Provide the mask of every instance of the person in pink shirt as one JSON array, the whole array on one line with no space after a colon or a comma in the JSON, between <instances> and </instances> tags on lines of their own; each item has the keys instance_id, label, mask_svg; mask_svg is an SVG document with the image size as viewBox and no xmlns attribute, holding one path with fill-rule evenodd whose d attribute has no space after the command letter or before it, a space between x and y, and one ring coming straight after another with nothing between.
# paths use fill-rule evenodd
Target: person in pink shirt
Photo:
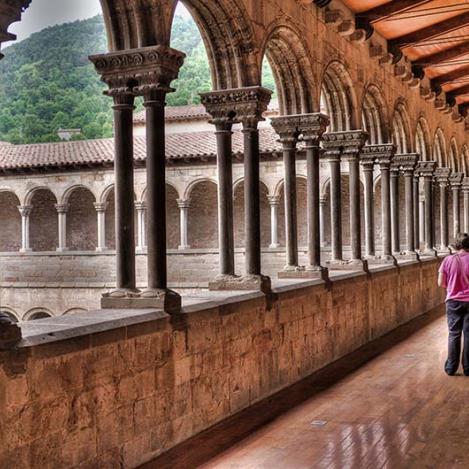
<instances>
[{"instance_id":1,"label":"person in pink shirt","mask_svg":"<svg viewBox=\"0 0 469 469\"><path fill-rule=\"evenodd\" d=\"M462 357L463 372L465 376L469 376L469 234L464 234L459 236L454 245L457 251L455 254L446 257L440 266L438 280L438 285L446 289L446 307L449 332L448 345L448 358L445 364L445 370L448 375L453 376L458 370L461 358L461 339L464 334L464 343Z\"/></svg>"}]
</instances>

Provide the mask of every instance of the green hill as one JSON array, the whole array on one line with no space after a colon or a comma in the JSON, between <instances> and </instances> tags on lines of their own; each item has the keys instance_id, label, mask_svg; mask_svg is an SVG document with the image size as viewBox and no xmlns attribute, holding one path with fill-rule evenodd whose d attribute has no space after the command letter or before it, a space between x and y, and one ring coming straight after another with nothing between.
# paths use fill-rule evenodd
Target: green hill
<instances>
[{"instance_id":1,"label":"green hill","mask_svg":"<svg viewBox=\"0 0 469 469\"><path fill-rule=\"evenodd\" d=\"M57 129L62 128L81 128L84 140L112 136L112 100L101 93L105 88L88 59L89 55L107 51L107 45L102 15L88 19L47 28L4 50L5 57L0 63L0 140L15 143L27 143L57 141ZM185 64L180 73L180 78L173 84L178 92L168 95L168 105L179 105L199 103L198 93L211 90L209 67L203 43L196 25L192 20L176 15L172 36L172 46L188 54ZM266 82L267 86L274 86L271 75Z\"/></svg>"}]
</instances>

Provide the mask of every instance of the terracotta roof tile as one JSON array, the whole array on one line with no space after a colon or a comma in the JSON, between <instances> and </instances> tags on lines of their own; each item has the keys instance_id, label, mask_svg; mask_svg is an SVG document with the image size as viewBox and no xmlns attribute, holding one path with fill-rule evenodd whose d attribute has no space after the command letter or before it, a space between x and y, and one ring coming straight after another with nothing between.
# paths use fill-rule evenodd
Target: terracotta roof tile
<instances>
[{"instance_id":1,"label":"terracotta roof tile","mask_svg":"<svg viewBox=\"0 0 469 469\"><path fill-rule=\"evenodd\" d=\"M6 145L0 147L0 171L27 169L47 169L86 165L95 165L112 163L114 158L114 148L113 139L97 139L80 141L21 145ZM168 159L174 160L216 157L216 140L213 131L204 131L191 133L173 134L166 135L166 151ZM262 128L260 132L260 146L262 154L281 150L277 141L277 136L271 128ZM134 156L136 161L145 161L145 137L141 137L135 137ZM233 154L242 154L243 146L243 136L241 130L236 130L233 135Z\"/></svg>"}]
</instances>

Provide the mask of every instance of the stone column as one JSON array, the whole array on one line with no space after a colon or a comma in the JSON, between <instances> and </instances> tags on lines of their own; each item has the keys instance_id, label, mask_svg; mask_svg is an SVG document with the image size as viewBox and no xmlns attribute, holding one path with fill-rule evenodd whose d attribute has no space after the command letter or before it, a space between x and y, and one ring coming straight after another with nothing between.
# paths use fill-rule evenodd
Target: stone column
<instances>
[{"instance_id":1,"label":"stone column","mask_svg":"<svg viewBox=\"0 0 469 469\"><path fill-rule=\"evenodd\" d=\"M374 166L376 158L369 146L364 146L361 162L364 179L364 198L365 232L366 259L372 261L376 259L375 240L374 211L374 189L373 184Z\"/></svg>"},{"instance_id":2,"label":"stone column","mask_svg":"<svg viewBox=\"0 0 469 469\"><path fill-rule=\"evenodd\" d=\"M106 241L105 216L108 203L93 203L97 213L97 236L98 240L97 244L96 251L101 252L106 251Z\"/></svg>"},{"instance_id":3,"label":"stone column","mask_svg":"<svg viewBox=\"0 0 469 469\"><path fill-rule=\"evenodd\" d=\"M271 248L279 248L278 235L278 208L280 204L280 196L269 196L268 198L270 207L271 217L271 242L269 246Z\"/></svg>"},{"instance_id":4,"label":"stone column","mask_svg":"<svg viewBox=\"0 0 469 469\"><path fill-rule=\"evenodd\" d=\"M441 235L440 244L438 251L442 255L450 253L449 244L448 208L448 193L447 193L451 171L449 168L437 168L435 172L435 177L436 181L439 185L440 191L440 231Z\"/></svg>"},{"instance_id":5,"label":"stone column","mask_svg":"<svg viewBox=\"0 0 469 469\"><path fill-rule=\"evenodd\" d=\"M377 159L379 164L381 176L381 197L382 231L382 255L381 259L386 263L396 263L396 259L392 254L392 231L391 186L390 177L392 161L395 149L394 145L390 144L381 145L382 149L378 152Z\"/></svg>"},{"instance_id":6,"label":"stone column","mask_svg":"<svg viewBox=\"0 0 469 469\"><path fill-rule=\"evenodd\" d=\"M395 255L401 255L400 238L400 234L399 191L399 181L400 169L399 164L393 163L391 166L390 194L391 198L391 218L392 240L392 250ZM396 155L396 159L397 157L400 155Z\"/></svg>"},{"instance_id":7,"label":"stone column","mask_svg":"<svg viewBox=\"0 0 469 469\"><path fill-rule=\"evenodd\" d=\"M333 245L332 250L332 258L329 264L330 268L334 270L367 270L367 263L362 259L361 250L360 192L359 165L359 156L367 137L367 133L361 130L352 130L354 131L336 132L324 134L324 146L331 170L331 220ZM343 261L342 252L341 200L340 163L342 155L349 162L350 190L350 227L352 250L352 259L348 261Z\"/></svg>"},{"instance_id":8,"label":"stone column","mask_svg":"<svg viewBox=\"0 0 469 469\"><path fill-rule=\"evenodd\" d=\"M462 185L462 189L464 201L463 200L464 208L463 206L464 216L464 231L465 233L469 233L469 179L468 177L464 177Z\"/></svg>"},{"instance_id":9,"label":"stone column","mask_svg":"<svg viewBox=\"0 0 469 469\"><path fill-rule=\"evenodd\" d=\"M325 213L327 201L327 197L320 197L319 205L320 221L320 247L324 247L326 246L325 235Z\"/></svg>"},{"instance_id":10,"label":"stone column","mask_svg":"<svg viewBox=\"0 0 469 469\"><path fill-rule=\"evenodd\" d=\"M66 233L67 217L67 213L69 208L69 204L56 204L55 207L57 211L58 215L58 243L57 252L63 252L68 250L67 245Z\"/></svg>"},{"instance_id":11,"label":"stone column","mask_svg":"<svg viewBox=\"0 0 469 469\"><path fill-rule=\"evenodd\" d=\"M285 222L286 254L286 264L283 271L279 272L279 278L296 277L298 272L303 272L305 268L298 265L298 238L297 215L297 199L296 176L296 155L298 139L298 129L299 121L298 116L284 116L271 119L271 125L280 137L279 141L282 145L283 151L284 173L284 188Z\"/></svg>"},{"instance_id":12,"label":"stone column","mask_svg":"<svg viewBox=\"0 0 469 469\"><path fill-rule=\"evenodd\" d=\"M414 246L417 251L421 250L420 249L421 238L420 237L420 178L418 172L414 170L413 187L413 205L414 213L413 211L414 223Z\"/></svg>"},{"instance_id":13,"label":"stone column","mask_svg":"<svg viewBox=\"0 0 469 469\"><path fill-rule=\"evenodd\" d=\"M402 154L395 157L395 163L401 167L404 175L405 191L405 217L406 239L407 248L405 253L399 257L407 259L418 259L418 255L415 249L414 215L414 174L419 155L417 154Z\"/></svg>"},{"instance_id":14,"label":"stone column","mask_svg":"<svg viewBox=\"0 0 469 469\"><path fill-rule=\"evenodd\" d=\"M461 173L452 173L449 179L449 183L452 191L453 197L453 237L456 238L461 232L460 204L460 196L463 179L464 175Z\"/></svg>"},{"instance_id":15,"label":"stone column","mask_svg":"<svg viewBox=\"0 0 469 469\"><path fill-rule=\"evenodd\" d=\"M190 247L188 241L188 213L190 206L190 201L186 200L178 199L177 203L180 211L180 243L178 247L179 250L189 249Z\"/></svg>"},{"instance_id":16,"label":"stone column","mask_svg":"<svg viewBox=\"0 0 469 469\"><path fill-rule=\"evenodd\" d=\"M435 242L434 216L433 201L433 178L436 165L436 161L420 161L416 168L416 172L423 178L424 188L424 197L425 201L424 208L425 241L424 245L424 249L421 254L427 256L435 257L437 253L434 248Z\"/></svg>"},{"instance_id":17,"label":"stone column","mask_svg":"<svg viewBox=\"0 0 469 469\"><path fill-rule=\"evenodd\" d=\"M312 278L316 278L327 280L328 276L328 269L322 266L321 257L321 230L324 230L324 212L321 219L320 190L320 140L326 129L329 124L329 117L319 113L301 115L300 118L298 128L300 134L302 134L305 145L307 170L307 225L308 247L308 264L306 267L305 276Z\"/></svg>"},{"instance_id":18,"label":"stone column","mask_svg":"<svg viewBox=\"0 0 469 469\"><path fill-rule=\"evenodd\" d=\"M145 250L146 242L146 229L145 224L146 202L135 202L135 206L137 214L137 248L136 248L138 252L142 252Z\"/></svg>"},{"instance_id":19,"label":"stone column","mask_svg":"<svg viewBox=\"0 0 469 469\"><path fill-rule=\"evenodd\" d=\"M30 233L29 224L30 216L33 206L29 205L22 206L18 206L18 209L21 215L22 227L21 239L22 241L20 252L26 253L27 252L31 252L32 250L30 247Z\"/></svg>"}]
</instances>

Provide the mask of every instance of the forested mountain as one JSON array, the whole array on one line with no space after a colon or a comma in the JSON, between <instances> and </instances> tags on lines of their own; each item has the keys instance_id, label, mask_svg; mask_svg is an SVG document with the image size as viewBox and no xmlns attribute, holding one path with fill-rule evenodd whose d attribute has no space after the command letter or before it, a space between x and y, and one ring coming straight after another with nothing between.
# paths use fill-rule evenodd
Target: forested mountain
<instances>
[{"instance_id":1,"label":"forested mountain","mask_svg":"<svg viewBox=\"0 0 469 469\"><path fill-rule=\"evenodd\" d=\"M59 128L82 128L82 135L78 138L89 139L112 136L112 100L101 93L105 88L88 59L89 55L106 51L107 47L103 19L101 15L89 19L47 28L4 50L5 57L0 63L0 140L15 143L49 142L58 140L57 132ZM174 86L178 92L168 95L168 105L182 105L200 102L198 93L211 90L211 83L208 62L203 43L196 25L191 19L176 15L173 29L171 46L187 53L187 59ZM273 87L273 77L268 75L264 86Z\"/></svg>"}]
</instances>

